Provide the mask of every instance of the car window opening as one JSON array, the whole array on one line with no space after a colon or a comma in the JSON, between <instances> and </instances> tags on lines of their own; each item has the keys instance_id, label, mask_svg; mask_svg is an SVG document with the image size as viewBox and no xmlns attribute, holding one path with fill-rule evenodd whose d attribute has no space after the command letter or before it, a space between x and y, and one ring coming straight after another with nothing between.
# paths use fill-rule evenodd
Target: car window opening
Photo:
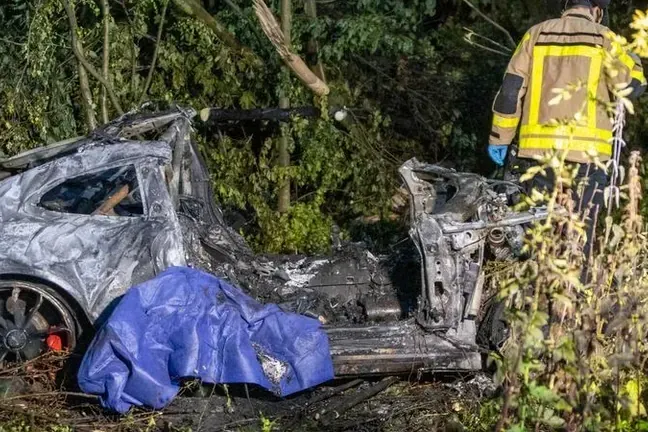
<instances>
[{"instance_id":1,"label":"car window opening","mask_svg":"<svg viewBox=\"0 0 648 432\"><path fill-rule=\"evenodd\" d=\"M58 185L47 192L40 201L39 205L47 210L65 213L91 215L118 216L132 217L144 214L141 196L135 168L131 166L113 168L96 173L84 175L70 179Z\"/></svg>"}]
</instances>

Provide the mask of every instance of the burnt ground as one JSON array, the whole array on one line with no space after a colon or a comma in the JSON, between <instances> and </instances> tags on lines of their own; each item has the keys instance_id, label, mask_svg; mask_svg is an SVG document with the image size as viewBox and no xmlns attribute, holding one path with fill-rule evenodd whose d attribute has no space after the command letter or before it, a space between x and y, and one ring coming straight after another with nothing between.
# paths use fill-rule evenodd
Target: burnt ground
<instances>
[{"instance_id":1,"label":"burnt ground","mask_svg":"<svg viewBox=\"0 0 648 432\"><path fill-rule=\"evenodd\" d=\"M0 374L0 430L20 432L47 430L54 432L69 430L92 431L156 431L320 431L446 431L473 430L469 423L482 402L494 393L494 385L486 375L461 375L393 377L336 381L285 399L278 398L260 389L240 385L224 387L187 383L179 396L163 411L134 410L124 416L118 416L102 410L96 398L69 391L70 371L64 366L71 361L60 356L51 355L19 367L3 370Z\"/></svg>"}]
</instances>

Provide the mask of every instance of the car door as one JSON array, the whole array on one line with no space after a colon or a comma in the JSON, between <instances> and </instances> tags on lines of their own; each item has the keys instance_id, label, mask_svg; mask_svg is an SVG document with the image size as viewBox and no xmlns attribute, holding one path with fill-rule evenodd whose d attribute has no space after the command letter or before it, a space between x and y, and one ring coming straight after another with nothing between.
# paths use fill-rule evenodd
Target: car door
<instances>
[{"instance_id":1,"label":"car door","mask_svg":"<svg viewBox=\"0 0 648 432\"><path fill-rule=\"evenodd\" d=\"M3 222L1 230L8 246L2 254L2 260L30 267L33 273L60 283L69 292L92 319L96 319L102 312L131 286L148 279L169 265L182 265L184 257L181 234L160 170L161 159L154 157L124 158L103 158L90 165L79 159L79 170L65 170L41 167L22 183L32 184L27 197L22 198L13 219ZM70 157L77 159L90 156L81 153Z\"/></svg>"}]
</instances>

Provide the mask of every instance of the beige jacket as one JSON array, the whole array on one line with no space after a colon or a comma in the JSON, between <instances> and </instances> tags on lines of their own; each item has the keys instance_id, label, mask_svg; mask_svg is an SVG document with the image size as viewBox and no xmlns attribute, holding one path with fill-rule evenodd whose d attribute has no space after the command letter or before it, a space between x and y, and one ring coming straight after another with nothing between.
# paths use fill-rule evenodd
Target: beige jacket
<instances>
[{"instance_id":1,"label":"beige jacket","mask_svg":"<svg viewBox=\"0 0 648 432\"><path fill-rule=\"evenodd\" d=\"M493 123L489 143L495 145L510 145L519 126L519 157L530 158L544 153L550 149L569 149L567 160L582 163L590 160L588 153L596 152L601 160L608 160L612 153L612 123L603 105L596 101L610 102L609 86L626 84L633 87L633 97L638 97L645 88L646 82L640 61L624 52L615 59L616 76L612 77L613 73L608 74L603 66L606 52L610 53L612 48L608 28L596 23L587 9L569 9L560 19L548 20L533 27L526 33L509 63L502 86L495 99L493 106ZM555 89L570 88L571 98L557 102ZM573 120L578 114L582 119L575 125Z\"/></svg>"}]
</instances>

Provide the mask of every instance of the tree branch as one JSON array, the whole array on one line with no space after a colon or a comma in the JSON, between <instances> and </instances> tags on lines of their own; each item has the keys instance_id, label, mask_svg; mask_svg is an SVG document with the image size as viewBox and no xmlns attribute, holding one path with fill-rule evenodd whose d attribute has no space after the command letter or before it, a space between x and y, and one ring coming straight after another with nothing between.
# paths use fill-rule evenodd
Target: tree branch
<instances>
[{"instance_id":1,"label":"tree branch","mask_svg":"<svg viewBox=\"0 0 648 432\"><path fill-rule=\"evenodd\" d=\"M464 40L471 45L502 56L507 57L511 56L511 49L485 36L479 34L467 28L463 28L467 32L464 36ZM474 37L480 38L491 44L499 48L489 47L473 40L473 36Z\"/></svg>"},{"instance_id":2,"label":"tree branch","mask_svg":"<svg viewBox=\"0 0 648 432\"><path fill-rule=\"evenodd\" d=\"M282 32L276 20L263 0L254 0L256 14L260 21L263 31L273 44L281 56L284 62L307 87L317 95L325 95L329 93L329 87L313 73L299 56L292 53L285 46ZM195 0L173 0L175 5L189 15L202 22L212 30L220 40L230 47L254 56L260 61L259 57L248 48L240 44L233 34L229 31Z\"/></svg>"},{"instance_id":3,"label":"tree branch","mask_svg":"<svg viewBox=\"0 0 648 432\"><path fill-rule=\"evenodd\" d=\"M94 109L94 104L92 95L86 70L80 62L78 62L78 70L80 91L86 117L86 123L90 131L91 131L97 128L97 121Z\"/></svg>"},{"instance_id":4,"label":"tree branch","mask_svg":"<svg viewBox=\"0 0 648 432\"><path fill-rule=\"evenodd\" d=\"M471 8L479 15L499 30L504 33L511 44L512 48L516 48L517 44L511 35L509 31L493 20L480 10L468 0L464 0L462 1Z\"/></svg>"},{"instance_id":5,"label":"tree branch","mask_svg":"<svg viewBox=\"0 0 648 432\"><path fill-rule=\"evenodd\" d=\"M511 53L509 53L485 46L485 45L478 43L464 36L464 40L469 43L469 44L484 50L500 55L505 57L509 57Z\"/></svg>"},{"instance_id":6,"label":"tree branch","mask_svg":"<svg viewBox=\"0 0 648 432\"><path fill-rule=\"evenodd\" d=\"M138 105L142 104L151 84L153 75L155 70L157 60L159 53L161 42L164 24L169 0L165 0L162 11L160 17L160 21L157 34L156 43L151 64L148 73L146 81L140 97Z\"/></svg>"},{"instance_id":7,"label":"tree branch","mask_svg":"<svg viewBox=\"0 0 648 432\"><path fill-rule=\"evenodd\" d=\"M284 35L275 18L271 11L263 0L254 0L254 4L255 12L260 22L262 29L285 63L293 72L311 91L320 96L327 95L330 91L329 87L319 78L315 75L299 56L292 53L286 44Z\"/></svg>"},{"instance_id":8,"label":"tree branch","mask_svg":"<svg viewBox=\"0 0 648 432\"><path fill-rule=\"evenodd\" d=\"M25 45L25 43L21 43L13 41L4 37L0 37L0 41L13 45L21 47Z\"/></svg>"},{"instance_id":9,"label":"tree branch","mask_svg":"<svg viewBox=\"0 0 648 432\"><path fill-rule=\"evenodd\" d=\"M78 27L74 10L73 9L68 0L63 0L63 5L69 18L73 51L79 62L87 72L100 82L105 88L110 98L113 105L120 115L125 114L118 100L110 83L88 62L83 53L83 48L81 43L77 37Z\"/></svg>"},{"instance_id":10,"label":"tree branch","mask_svg":"<svg viewBox=\"0 0 648 432\"><path fill-rule=\"evenodd\" d=\"M77 58L79 81L79 85L82 102L84 108L88 129L91 131L97 128L97 122L94 107L93 98L88 79L87 73L81 61ZM80 41L76 37L76 32L78 28L75 14L68 14L72 37L72 47L74 51L82 49Z\"/></svg>"},{"instance_id":11,"label":"tree branch","mask_svg":"<svg viewBox=\"0 0 648 432\"><path fill-rule=\"evenodd\" d=\"M467 32L466 37L472 40L473 36L481 39L495 46L500 48L509 54L513 51L510 47L504 45L488 37L476 32L468 27L464 27L464 30Z\"/></svg>"},{"instance_id":12,"label":"tree branch","mask_svg":"<svg viewBox=\"0 0 648 432\"><path fill-rule=\"evenodd\" d=\"M103 77L109 82L109 70L110 48L110 31L109 27L110 23L110 13L108 0L102 0L104 34L103 45ZM107 96L105 87L103 87L101 93L101 103L102 121L104 124L108 123L109 119L107 104Z\"/></svg>"},{"instance_id":13,"label":"tree branch","mask_svg":"<svg viewBox=\"0 0 648 432\"><path fill-rule=\"evenodd\" d=\"M283 39L282 43L289 49L291 44L292 18L292 0L281 0L281 31L283 34ZM290 165L289 138L289 129L283 126L278 148L278 166L282 168L287 169ZM278 210L281 214L289 212L291 198L290 193L290 177L286 177L280 180L278 192ZM282 88L280 96L279 103L281 109L290 109L290 100L286 90Z\"/></svg>"},{"instance_id":14,"label":"tree branch","mask_svg":"<svg viewBox=\"0 0 648 432\"><path fill-rule=\"evenodd\" d=\"M173 0L175 4L187 14L201 21L211 29L222 42L236 50L249 51L246 47L242 46L232 33L227 30L226 27L219 22L206 10L198 3L194 0Z\"/></svg>"}]
</instances>

